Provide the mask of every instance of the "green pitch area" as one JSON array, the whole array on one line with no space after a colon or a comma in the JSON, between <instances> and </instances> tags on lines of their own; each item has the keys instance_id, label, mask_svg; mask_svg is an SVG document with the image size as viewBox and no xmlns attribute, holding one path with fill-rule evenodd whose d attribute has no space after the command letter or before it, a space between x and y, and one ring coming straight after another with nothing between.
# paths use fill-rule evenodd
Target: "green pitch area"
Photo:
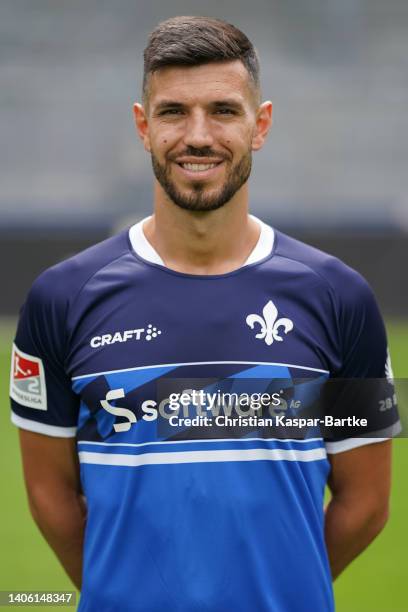
<instances>
[{"instance_id":1,"label":"green pitch area","mask_svg":"<svg viewBox=\"0 0 408 612\"><path fill-rule=\"evenodd\" d=\"M24 488L19 455L17 429L9 423L8 386L10 345L15 325L10 321L0 321L0 349L1 405L0 418L2 441L0 453L1 461L0 552L0 590L34 590L38 591L69 590L73 588L54 556L40 535L29 514ZM408 609L407 538L408 494L407 478L408 468L408 440L400 439L394 442L394 481L390 521L386 528L373 544L344 573L336 582L335 589L338 612L402 612ZM408 378L408 323L389 322L387 326L395 378ZM408 398L400 397L401 408L406 413L408 409ZM60 610L65 608L35 606L37 610Z\"/></svg>"}]
</instances>

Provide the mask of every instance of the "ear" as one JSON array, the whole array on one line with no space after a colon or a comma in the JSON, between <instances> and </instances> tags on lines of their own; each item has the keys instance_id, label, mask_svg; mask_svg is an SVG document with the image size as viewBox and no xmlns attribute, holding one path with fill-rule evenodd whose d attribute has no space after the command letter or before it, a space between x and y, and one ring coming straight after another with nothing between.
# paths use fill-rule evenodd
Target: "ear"
<instances>
[{"instance_id":1,"label":"ear","mask_svg":"<svg viewBox=\"0 0 408 612\"><path fill-rule=\"evenodd\" d=\"M272 124L272 101L266 101L260 105L257 111L256 118L256 125L253 136L252 141L252 150L256 151L262 148L266 139L267 135Z\"/></svg>"},{"instance_id":2,"label":"ear","mask_svg":"<svg viewBox=\"0 0 408 612\"><path fill-rule=\"evenodd\" d=\"M151 148L150 145L149 130L146 109L140 104L135 102L133 109L135 120L136 128L138 133L140 137L143 142L145 150L150 152Z\"/></svg>"}]
</instances>

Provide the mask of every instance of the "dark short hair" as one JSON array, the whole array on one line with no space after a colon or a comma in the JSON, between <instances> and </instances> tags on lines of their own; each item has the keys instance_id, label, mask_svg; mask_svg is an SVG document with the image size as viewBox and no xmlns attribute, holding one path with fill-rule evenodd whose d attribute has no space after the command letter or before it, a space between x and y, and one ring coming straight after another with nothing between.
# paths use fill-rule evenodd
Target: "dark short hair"
<instances>
[{"instance_id":1,"label":"dark short hair","mask_svg":"<svg viewBox=\"0 0 408 612\"><path fill-rule=\"evenodd\" d=\"M149 75L163 67L174 66L194 66L214 62L240 60L247 70L254 87L259 93L259 62L256 50L245 34L233 25L218 19L206 17L192 16L177 16L162 22L151 32L144 54L143 96L146 100Z\"/></svg>"}]
</instances>

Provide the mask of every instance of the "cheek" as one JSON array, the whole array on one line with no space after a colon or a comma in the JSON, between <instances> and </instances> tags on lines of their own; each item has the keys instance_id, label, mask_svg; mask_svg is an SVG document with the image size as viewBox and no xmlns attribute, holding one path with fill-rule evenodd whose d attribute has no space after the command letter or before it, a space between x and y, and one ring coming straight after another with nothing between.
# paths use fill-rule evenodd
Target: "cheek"
<instances>
[{"instance_id":1,"label":"cheek","mask_svg":"<svg viewBox=\"0 0 408 612\"><path fill-rule=\"evenodd\" d=\"M160 136L152 137L150 142L151 146L151 150L158 159L164 159L171 148L171 141L167 135L165 136Z\"/></svg>"},{"instance_id":2,"label":"cheek","mask_svg":"<svg viewBox=\"0 0 408 612\"><path fill-rule=\"evenodd\" d=\"M168 130L159 130L151 135L151 145L153 150L157 156L161 158L165 158L177 145L178 141L177 134Z\"/></svg>"},{"instance_id":3,"label":"cheek","mask_svg":"<svg viewBox=\"0 0 408 612\"><path fill-rule=\"evenodd\" d=\"M250 126L244 125L246 126L241 126L232 130L225 129L222 134L221 129L217 135L219 142L224 143L230 150L235 152L247 150L251 146L252 138L252 132Z\"/></svg>"}]
</instances>

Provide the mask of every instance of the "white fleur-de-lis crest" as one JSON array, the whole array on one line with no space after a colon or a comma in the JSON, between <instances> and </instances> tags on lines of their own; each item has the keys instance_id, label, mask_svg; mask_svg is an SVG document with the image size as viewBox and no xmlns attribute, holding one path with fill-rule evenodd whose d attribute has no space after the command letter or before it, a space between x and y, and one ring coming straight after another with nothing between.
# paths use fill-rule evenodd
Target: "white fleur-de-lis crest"
<instances>
[{"instance_id":1,"label":"white fleur-de-lis crest","mask_svg":"<svg viewBox=\"0 0 408 612\"><path fill-rule=\"evenodd\" d=\"M279 332L280 328L283 328L285 335L293 329L293 321L287 318L278 318L278 311L273 302L269 300L262 310L262 316L257 314L251 314L247 316L246 321L247 325L252 329L254 329L256 323L261 327L255 337L259 339L264 339L268 346L272 344L274 340L281 342L283 339Z\"/></svg>"},{"instance_id":2,"label":"white fleur-de-lis crest","mask_svg":"<svg viewBox=\"0 0 408 612\"><path fill-rule=\"evenodd\" d=\"M393 377L394 377L392 368L391 359L390 352L389 354L389 350L387 347L387 357L385 365L385 375L387 379L387 380L391 385L394 382Z\"/></svg>"}]
</instances>

